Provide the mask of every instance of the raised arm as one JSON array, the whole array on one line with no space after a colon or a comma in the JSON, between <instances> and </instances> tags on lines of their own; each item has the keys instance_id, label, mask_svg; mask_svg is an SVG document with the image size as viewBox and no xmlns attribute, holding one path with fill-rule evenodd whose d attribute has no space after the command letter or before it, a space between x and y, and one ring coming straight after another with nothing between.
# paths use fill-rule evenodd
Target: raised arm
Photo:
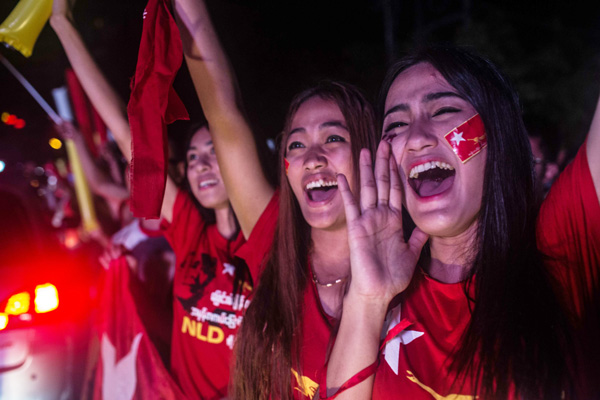
<instances>
[{"instance_id":1,"label":"raised arm","mask_svg":"<svg viewBox=\"0 0 600 400\"><path fill-rule=\"evenodd\" d=\"M175 0L175 16L180 29L187 65L203 110L208 122L220 169L230 200L244 235L247 239L269 201L274 191L264 174L258 154L254 136L244 115L234 74L219 41L210 19L205 3L201 0Z\"/></svg>"},{"instance_id":2,"label":"raised arm","mask_svg":"<svg viewBox=\"0 0 600 400\"><path fill-rule=\"evenodd\" d=\"M80 35L73 24L71 12L67 0L53 0L53 11L50 22L62 45L74 71L82 85L87 96L113 135L118 146L129 164L131 161L131 133L127 118L125 105L114 89L109 83L91 56ZM171 179L168 177L161 212L161 216L169 221L172 221L172 213L178 188Z\"/></svg>"},{"instance_id":3,"label":"raised arm","mask_svg":"<svg viewBox=\"0 0 600 400\"><path fill-rule=\"evenodd\" d=\"M600 98L599 98L588 135L587 140L587 146L586 151L588 159L588 162L598 199L600 200Z\"/></svg>"},{"instance_id":4,"label":"raised arm","mask_svg":"<svg viewBox=\"0 0 600 400\"><path fill-rule=\"evenodd\" d=\"M91 56L80 35L73 24L70 10L66 0L55 0L53 4L53 13L50 19L50 23L57 35L64 49L73 69L91 102L112 133L120 149L127 161L131 162L131 152L130 143L131 137L124 104L115 91L108 82Z\"/></svg>"},{"instance_id":5,"label":"raised arm","mask_svg":"<svg viewBox=\"0 0 600 400\"><path fill-rule=\"evenodd\" d=\"M65 122L58 128L63 138L72 140L77 150L81 163L84 172L91 190L96 194L108 199L114 200L119 202L125 200L129 197L129 193L126 187L122 185L113 182L95 163L92 156L89 151L80 132L69 122Z\"/></svg>"}]
</instances>

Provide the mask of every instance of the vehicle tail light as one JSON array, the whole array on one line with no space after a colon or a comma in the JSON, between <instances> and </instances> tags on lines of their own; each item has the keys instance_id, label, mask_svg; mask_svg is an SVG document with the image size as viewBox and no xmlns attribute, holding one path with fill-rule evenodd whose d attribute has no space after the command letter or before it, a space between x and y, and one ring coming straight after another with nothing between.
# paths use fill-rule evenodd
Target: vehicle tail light
<instances>
[{"instance_id":1,"label":"vehicle tail light","mask_svg":"<svg viewBox=\"0 0 600 400\"><path fill-rule=\"evenodd\" d=\"M57 309L59 305L59 299L57 287L50 283L45 283L33 287L29 290L17 293L9 297L5 303L0 303L4 309L0 308L0 325L0 330L16 328L20 326L24 326L36 320L35 314L43 314L51 312Z\"/></svg>"},{"instance_id":2,"label":"vehicle tail light","mask_svg":"<svg viewBox=\"0 0 600 400\"><path fill-rule=\"evenodd\" d=\"M35 311L38 313L44 313L49 312L54 310L58 307L59 303L58 292L55 286L49 283L41 285L38 285L35 290Z\"/></svg>"},{"instance_id":3,"label":"vehicle tail light","mask_svg":"<svg viewBox=\"0 0 600 400\"><path fill-rule=\"evenodd\" d=\"M20 315L28 312L30 305L30 294L27 292L22 292L11 296L8 301L5 308L5 313L11 315Z\"/></svg>"},{"instance_id":4,"label":"vehicle tail light","mask_svg":"<svg viewBox=\"0 0 600 400\"><path fill-rule=\"evenodd\" d=\"M8 315L5 313L0 313L0 331L4 329L5 329L8 324Z\"/></svg>"}]
</instances>

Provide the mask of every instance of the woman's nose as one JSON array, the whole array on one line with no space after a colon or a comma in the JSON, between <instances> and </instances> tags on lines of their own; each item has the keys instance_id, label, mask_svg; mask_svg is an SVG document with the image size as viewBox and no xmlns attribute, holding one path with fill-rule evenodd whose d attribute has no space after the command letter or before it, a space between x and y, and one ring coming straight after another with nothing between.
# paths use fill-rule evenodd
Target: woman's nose
<instances>
[{"instance_id":1,"label":"woman's nose","mask_svg":"<svg viewBox=\"0 0 600 400\"><path fill-rule=\"evenodd\" d=\"M415 121L410 127L407 137L406 146L408 151L417 152L437 146L438 138L429 123L425 122Z\"/></svg>"},{"instance_id":2,"label":"woman's nose","mask_svg":"<svg viewBox=\"0 0 600 400\"><path fill-rule=\"evenodd\" d=\"M306 170L310 170L322 168L327 165L327 158L325 157L321 148L317 146L314 146L309 148L305 154L304 161L304 167Z\"/></svg>"}]
</instances>

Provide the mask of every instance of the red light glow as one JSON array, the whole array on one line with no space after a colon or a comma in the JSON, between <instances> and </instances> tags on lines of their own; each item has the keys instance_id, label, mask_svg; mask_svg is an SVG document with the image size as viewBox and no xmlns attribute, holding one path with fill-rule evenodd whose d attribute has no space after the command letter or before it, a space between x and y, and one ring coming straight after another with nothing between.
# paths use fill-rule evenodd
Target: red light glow
<instances>
[{"instance_id":1,"label":"red light glow","mask_svg":"<svg viewBox=\"0 0 600 400\"><path fill-rule=\"evenodd\" d=\"M18 119L16 115L9 115L6 119L5 123L8 125L14 125Z\"/></svg>"},{"instance_id":2,"label":"red light glow","mask_svg":"<svg viewBox=\"0 0 600 400\"><path fill-rule=\"evenodd\" d=\"M17 119L14 124L14 126L16 129L20 129L24 128L26 124L24 120L22 119Z\"/></svg>"},{"instance_id":3,"label":"red light glow","mask_svg":"<svg viewBox=\"0 0 600 400\"><path fill-rule=\"evenodd\" d=\"M79 244L79 238L77 230L73 229L65 231L64 242L65 247L69 249L73 249L77 247Z\"/></svg>"}]
</instances>

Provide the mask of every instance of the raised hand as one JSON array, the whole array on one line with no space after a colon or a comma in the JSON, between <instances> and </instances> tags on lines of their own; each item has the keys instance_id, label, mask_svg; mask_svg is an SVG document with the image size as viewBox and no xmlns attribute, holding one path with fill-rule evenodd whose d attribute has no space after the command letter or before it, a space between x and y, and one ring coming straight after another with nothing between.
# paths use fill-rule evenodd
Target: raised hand
<instances>
[{"instance_id":1,"label":"raised hand","mask_svg":"<svg viewBox=\"0 0 600 400\"><path fill-rule=\"evenodd\" d=\"M137 260L121 245L116 245L112 243L108 243L105 248L105 251L100 255L98 260L104 269L107 270L111 267L113 261L123 256L125 256L128 265L130 269L135 273L137 269Z\"/></svg>"},{"instance_id":2,"label":"raised hand","mask_svg":"<svg viewBox=\"0 0 600 400\"><path fill-rule=\"evenodd\" d=\"M429 236L417 228L413 232L408 242L405 242L402 227L402 187L396 163L391 153L390 145L382 140L377 151L375 169L373 174L371 157L367 150L362 150L360 157L360 205L350 190L346 178L342 175L338 175L338 186L344 202L347 222L351 257L351 271L352 277L349 294L368 300L382 301L388 303L397 294L405 290L411 279L422 248Z\"/></svg>"},{"instance_id":3,"label":"raised hand","mask_svg":"<svg viewBox=\"0 0 600 400\"><path fill-rule=\"evenodd\" d=\"M64 121L61 124L57 126L57 130L62 139L75 139L79 137L80 133L77 129L71 122L62 120Z\"/></svg>"},{"instance_id":4,"label":"raised hand","mask_svg":"<svg viewBox=\"0 0 600 400\"><path fill-rule=\"evenodd\" d=\"M63 16L72 21L72 6L75 1L69 0L53 0L52 15L53 17Z\"/></svg>"}]
</instances>

